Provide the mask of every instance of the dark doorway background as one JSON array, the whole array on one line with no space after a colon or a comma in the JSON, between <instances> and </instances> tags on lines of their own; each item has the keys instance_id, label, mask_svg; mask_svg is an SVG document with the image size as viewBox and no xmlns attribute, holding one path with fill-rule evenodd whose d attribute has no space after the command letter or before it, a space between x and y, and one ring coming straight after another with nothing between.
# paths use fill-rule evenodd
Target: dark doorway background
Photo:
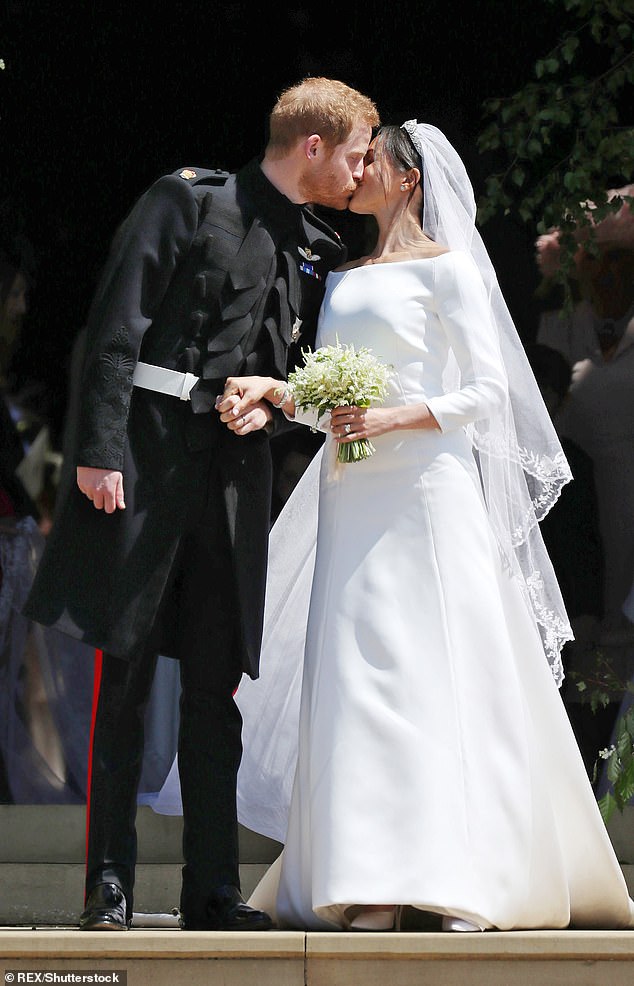
<instances>
[{"instance_id":1,"label":"dark doorway background","mask_svg":"<svg viewBox=\"0 0 634 986\"><path fill-rule=\"evenodd\" d=\"M51 388L53 420L61 426L65 407L68 360L74 339L82 325L112 234L136 197L161 174L186 165L235 169L261 151L267 114L280 91L308 74L337 77L374 97L384 122L398 122L414 116L439 126L461 152L478 194L488 167L475 148L485 98L513 93L530 77L534 63L563 33L562 7L542 0L471 0L418 0L348 4L326 0L304 4L236 2L175 2L155 5L89 0L0 0L0 56L7 66L0 74L0 222L5 237L21 233L33 248L37 277L16 369ZM536 327L533 231L498 219L482 230L522 338L530 339Z\"/></svg>"}]
</instances>

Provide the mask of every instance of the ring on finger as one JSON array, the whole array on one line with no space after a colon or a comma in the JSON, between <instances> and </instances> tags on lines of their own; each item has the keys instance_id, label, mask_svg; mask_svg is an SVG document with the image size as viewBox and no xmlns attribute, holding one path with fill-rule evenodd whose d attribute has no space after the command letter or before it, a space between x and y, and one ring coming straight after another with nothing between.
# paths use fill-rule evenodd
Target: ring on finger
<instances>
[{"instance_id":1,"label":"ring on finger","mask_svg":"<svg viewBox=\"0 0 634 986\"><path fill-rule=\"evenodd\" d=\"M344 426L344 431L346 435L350 434L351 429L351 425L348 421Z\"/></svg>"}]
</instances>

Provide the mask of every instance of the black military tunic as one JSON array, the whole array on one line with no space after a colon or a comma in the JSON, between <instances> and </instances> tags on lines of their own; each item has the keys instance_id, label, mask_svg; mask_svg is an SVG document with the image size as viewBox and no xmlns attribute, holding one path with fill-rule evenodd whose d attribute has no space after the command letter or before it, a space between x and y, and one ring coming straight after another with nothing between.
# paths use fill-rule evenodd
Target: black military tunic
<instances>
[{"instance_id":1,"label":"black military tunic","mask_svg":"<svg viewBox=\"0 0 634 986\"><path fill-rule=\"evenodd\" d=\"M267 435L262 431L240 438L222 426L212 406L228 375L257 373L285 377L289 347L301 329L301 345L312 345L326 273L346 258L339 236L307 207L294 205L268 182L256 160L234 175L188 167L158 180L140 199L118 231L88 317L73 453L67 458L56 520L25 611L30 617L122 657L130 657L149 634L167 586L192 497L208 473L210 456L217 457L229 528L242 629L242 662L245 672L256 678L262 626L270 502L270 459ZM75 486L75 465L122 470L127 509L108 515L94 508ZM132 377L138 360L196 374L200 378L190 402L133 386ZM172 643L164 638L158 648L169 655Z\"/></svg>"}]
</instances>

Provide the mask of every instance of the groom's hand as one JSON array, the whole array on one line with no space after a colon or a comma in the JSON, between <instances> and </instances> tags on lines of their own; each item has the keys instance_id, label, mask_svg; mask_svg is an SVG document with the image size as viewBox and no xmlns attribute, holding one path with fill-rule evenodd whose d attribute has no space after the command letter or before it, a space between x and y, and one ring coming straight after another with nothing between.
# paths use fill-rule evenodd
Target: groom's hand
<instances>
[{"instance_id":1,"label":"groom's hand","mask_svg":"<svg viewBox=\"0 0 634 986\"><path fill-rule=\"evenodd\" d=\"M78 466L77 471L77 484L82 493L91 501L96 509L103 509L107 513L112 513L117 509L125 509L123 478L121 471Z\"/></svg>"},{"instance_id":2,"label":"groom's hand","mask_svg":"<svg viewBox=\"0 0 634 986\"><path fill-rule=\"evenodd\" d=\"M228 397L216 405L220 413L220 420L227 425L228 429L241 437L264 428L272 421L273 413L267 402L261 401L251 405L240 413L240 397ZM225 410L220 409L225 406Z\"/></svg>"},{"instance_id":3,"label":"groom's hand","mask_svg":"<svg viewBox=\"0 0 634 986\"><path fill-rule=\"evenodd\" d=\"M231 410L236 416L246 414L247 410L260 404L264 401L274 401L277 385L283 388L284 384L269 377L254 376L230 377L225 381L223 394L216 399L216 408L221 414Z\"/></svg>"}]
</instances>

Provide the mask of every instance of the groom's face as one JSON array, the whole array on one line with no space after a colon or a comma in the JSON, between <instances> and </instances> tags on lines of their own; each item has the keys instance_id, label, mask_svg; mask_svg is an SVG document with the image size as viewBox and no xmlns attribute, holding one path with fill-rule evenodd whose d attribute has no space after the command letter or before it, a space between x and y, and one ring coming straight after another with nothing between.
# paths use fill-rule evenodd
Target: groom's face
<instances>
[{"instance_id":1,"label":"groom's face","mask_svg":"<svg viewBox=\"0 0 634 986\"><path fill-rule=\"evenodd\" d=\"M371 138L371 128L364 123L355 127L346 141L333 147L328 147L322 141L317 153L306 169L301 184L301 191L305 201L326 206L338 210L345 210L357 185L363 176L364 160Z\"/></svg>"}]
</instances>

